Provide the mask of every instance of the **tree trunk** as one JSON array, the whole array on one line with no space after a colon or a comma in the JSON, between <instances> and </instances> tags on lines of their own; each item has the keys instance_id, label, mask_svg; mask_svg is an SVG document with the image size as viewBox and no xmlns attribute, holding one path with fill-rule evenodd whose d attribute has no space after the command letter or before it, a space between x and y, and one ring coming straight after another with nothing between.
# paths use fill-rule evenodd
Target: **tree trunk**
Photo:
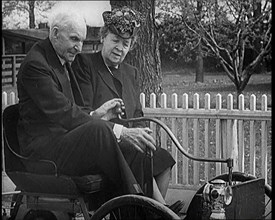
<instances>
[{"instance_id":1,"label":"tree trunk","mask_svg":"<svg viewBox=\"0 0 275 220\"><path fill-rule=\"evenodd\" d=\"M257 0L252 4L254 4L253 7L254 5L253 17L256 19L261 16L261 0ZM254 42L253 59L255 59L258 55L260 52L262 46L261 44L261 40L260 38L256 38L256 40ZM261 73L263 69L262 66L262 62L260 62L255 68L255 73ZM258 33L263 31L262 27L264 26L260 23L259 22L256 26L259 30L260 31L256 31L255 30L256 34L260 34L261 33Z\"/></svg>"},{"instance_id":2,"label":"tree trunk","mask_svg":"<svg viewBox=\"0 0 275 220\"><path fill-rule=\"evenodd\" d=\"M197 63L196 68L196 75L195 82L204 82L204 78L203 65L203 58L201 46L201 43L199 43L198 48L197 54L197 58L196 63Z\"/></svg>"},{"instance_id":3,"label":"tree trunk","mask_svg":"<svg viewBox=\"0 0 275 220\"><path fill-rule=\"evenodd\" d=\"M196 63L197 61L196 70L196 75L195 82L204 82L204 78L203 65L203 58L202 51L201 42L200 40L197 51L197 56ZM197 0L197 7L198 19L200 22L201 18L202 4L202 0Z\"/></svg>"},{"instance_id":4,"label":"tree trunk","mask_svg":"<svg viewBox=\"0 0 275 220\"><path fill-rule=\"evenodd\" d=\"M32 1L28 1L29 7L29 27L30 29L34 29L35 27L35 18L34 9L35 1L33 0Z\"/></svg>"},{"instance_id":5,"label":"tree trunk","mask_svg":"<svg viewBox=\"0 0 275 220\"><path fill-rule=\"evenodd\" d=\"M142 13L146 19L143 24L139 33L139 37L134 49L130 51L126 58L126 62L127 62L137 67L140 73L140 91L145 93L147 102L147 106L149 102L149 95L154 92L158 96L162 91L161 84L162 80L161 69L161 65L159 49L159 41L158 34L157 30L155 26L155 0L117 1L110 1L112 8L118 6L127 5Z\"/></svg>"}]
</instances>

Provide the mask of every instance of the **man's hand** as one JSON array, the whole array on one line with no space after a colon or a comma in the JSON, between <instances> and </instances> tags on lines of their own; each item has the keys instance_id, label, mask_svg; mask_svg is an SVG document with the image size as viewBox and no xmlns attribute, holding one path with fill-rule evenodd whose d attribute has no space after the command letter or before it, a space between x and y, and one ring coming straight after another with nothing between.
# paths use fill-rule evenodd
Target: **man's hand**
<instances>
[{"instance_id":1,"label":"man's hand","mask_svg":"<svg viewBox=\"0 0 275 220\"><path fill-rule=\"evenodd\" d=\"M93 112L92 116L95 117L100 118L104 120L109 120L115 118L117 118L118 115L123 113L124 105L122 99L116 98L113 99L106 102Z\"/></svg>"},{"instance_id":2,"label":"man's hand","mask_svg":"<svg viewBox=\"0 0 275 220\"><path fill-rule=\"evenodd\" d=\"M147 146L148 147L155 152L156 148L156 146L155 148L156 143L152 136L150 135L152 132L152 130L147 127L145 128L129 128L123 127L121 134L121 139L124 143L124 141L128 142L133 146L139 151L143 153L145 152Z\"/></svg>"}]
</instances>

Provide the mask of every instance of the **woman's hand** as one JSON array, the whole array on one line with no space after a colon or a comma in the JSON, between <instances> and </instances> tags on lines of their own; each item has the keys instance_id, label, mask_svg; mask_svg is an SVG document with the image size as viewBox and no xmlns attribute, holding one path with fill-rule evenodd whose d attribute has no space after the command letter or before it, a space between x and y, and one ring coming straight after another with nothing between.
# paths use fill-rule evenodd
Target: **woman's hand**
<instances>
[{"instance_id":1,"label":"woman's hand","mask_svg":"<svg viewBox=\"0 0 275 220\"><path fill-rule=\"evenodd\" d=\"M93 112L92 116L95 117L100 118L104 120L110 120L117 117L120 113L121 116L123 113L124 105L123 100L118 98L114 98L106 102Z\"/></svg>"},{"instance_id":2,"label":"woman's hand","mask_svg":"<svg viewBox=\"0 0 275 220\"><path fill-rule=\"evenodd\" d=\"M123 142L127 142L139 151L143 153L147 152L146 151L146 147L154 151L156 150L156 143L154 139L151 135L152 131L151 129L147 127L145 128L129 128L123 127L121 134L121 141Z\"/></svg>"}]
</instances>

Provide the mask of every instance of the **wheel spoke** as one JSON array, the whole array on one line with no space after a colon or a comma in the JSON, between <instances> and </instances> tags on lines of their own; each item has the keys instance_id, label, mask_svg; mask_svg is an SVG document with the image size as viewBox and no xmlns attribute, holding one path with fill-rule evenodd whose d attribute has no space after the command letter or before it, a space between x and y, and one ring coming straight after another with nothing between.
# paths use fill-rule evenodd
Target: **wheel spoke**
<instances>
[{"instance_id":1,"label":"wheel spoke","mask_svg":"<svg viewBox=\"0 0 275 220\"><path fill-rule=\"evenodd\" d=\"M265 206L265 210L268 211L267 208L269 204L270 202L271 204L271 198L268 198L270 199L266 202ZM267 218L270 214L271 216L272 210L271 206L270 209L270 210L267 214L266 212L264 218Z\"/></svg>"},{"instance_id":2,"label":"wheel spoke","mask_svg":"<svg viewBox=\"0 0 275 220\"><path fill-rule=\"evenodd\" d=\"M112 215L110 219L113 220L151 220L153 216L159 219L172 220L179 220L180 218L173 212L167 207L153 199L146 197L138 195L125 195L118 197L114 198L102 205L94 214L91 219L94 220L102 220L107 215L111 213Z\"/></svg>"}]
</instances>

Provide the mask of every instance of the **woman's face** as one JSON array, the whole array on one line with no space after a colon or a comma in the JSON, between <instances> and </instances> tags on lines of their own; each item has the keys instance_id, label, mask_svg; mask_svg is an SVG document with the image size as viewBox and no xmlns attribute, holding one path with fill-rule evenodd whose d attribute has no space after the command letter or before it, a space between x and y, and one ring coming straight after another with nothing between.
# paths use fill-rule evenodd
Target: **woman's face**
<instances>
[{"instance_id":1,"label":"woman's face","mask_svg":"<svg viewBox=\"0 0 275 220\"><path fill-rule=\"evenodd\" d=\"M103 58L108 66L116 66L122 63L130 49L132 40L131 38L125 39L117 35L110 32L103 38L102 54Z\"/></svg>"}]
</instances>

